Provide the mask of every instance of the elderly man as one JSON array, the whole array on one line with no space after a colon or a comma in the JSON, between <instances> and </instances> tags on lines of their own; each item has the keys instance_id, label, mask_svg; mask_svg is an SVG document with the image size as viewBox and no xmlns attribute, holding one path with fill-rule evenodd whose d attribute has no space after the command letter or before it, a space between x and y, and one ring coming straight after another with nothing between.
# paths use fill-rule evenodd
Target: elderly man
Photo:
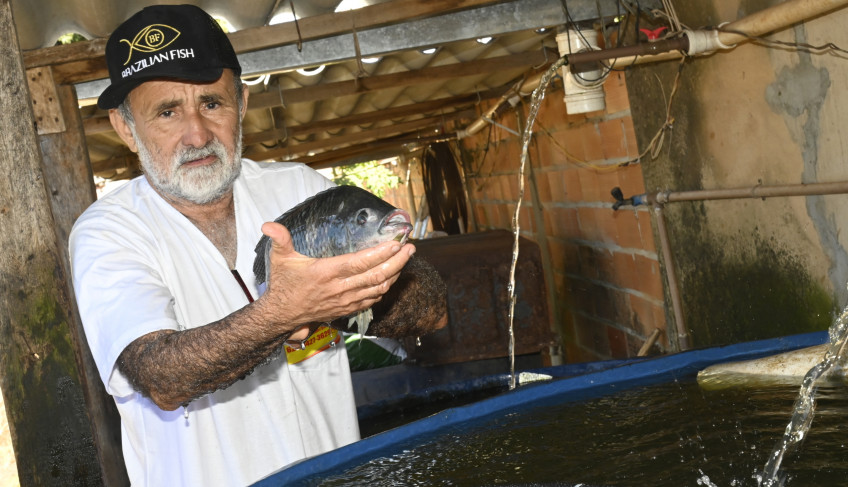
<instances>
[{"instance_id":1,"label":"elderly man","mask_svg":"<svg viewBox=\"0 0 848 487\"><path fill-rule=\"evenodd\" d=\"M390 242L354 254L315 260L295 252L287 229L270 221L295 204L333 184L302 164L258 164L241 158L241 124L249 93L240 85L240 65L225 34L211 17L197 7L160 5L146 8L118 27L108 41L106 53L111 82L97 103L106 110L117 133L138 156L145 174L93 204L76 223L69 240L76 294L86 334L102 379L120 409L125 462L133 485L247 485L290 463L360 439L346 352L337 330L324 328L308 353L277 356L286 340L304 340L315 325L370 307L387 292L414 251L413 245ZM273 240L268 291L259 297L251 270L260 229Z\"/></svg>"}]
</instances>

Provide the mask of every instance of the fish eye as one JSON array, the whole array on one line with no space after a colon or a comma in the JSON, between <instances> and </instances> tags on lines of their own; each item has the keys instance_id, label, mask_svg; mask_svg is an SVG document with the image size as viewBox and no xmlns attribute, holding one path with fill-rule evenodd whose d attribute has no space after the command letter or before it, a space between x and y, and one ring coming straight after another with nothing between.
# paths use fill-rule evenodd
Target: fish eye
<instances>
[{"instance_id":1,"label":"fish eye","mask_svg":"<svg viewBox=\"0 0 848 487\"><path fill-rule=\"evenodd\" d=\"M364 225L367 223L368 219L368 213L366 210L362 210L357 214L356 219L356 223L359 225Z\"/></svg>"}]
</instances>

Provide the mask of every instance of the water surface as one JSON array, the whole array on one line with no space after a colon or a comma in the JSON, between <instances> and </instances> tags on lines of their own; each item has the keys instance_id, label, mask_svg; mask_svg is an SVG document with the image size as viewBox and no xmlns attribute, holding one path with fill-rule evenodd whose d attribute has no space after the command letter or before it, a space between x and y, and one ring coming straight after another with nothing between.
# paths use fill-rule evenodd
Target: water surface
<instances>
[{"instance_id":1,"label":"water surface","mask_svg":"<svg viewBox=\"0 0 848 487\"><path fill-rule=\"evenodd\" d=\"M693 382L675 382L633 389L583 402L564 402L549 407L522 410L465 425L460 429L430 438L390 456L381 457L312 484L324 486L470 486L535 484L644 487L649 486L757 486L755 475L762 471L766 459L783 434L798 392L798 386L774 386L756 389L734 388L704 392ZM818 387L816 414L809 434L796 452L786 458L781 468L788 487L848 485L848 387L831 385Z\"/></svg>"}]
</instances>

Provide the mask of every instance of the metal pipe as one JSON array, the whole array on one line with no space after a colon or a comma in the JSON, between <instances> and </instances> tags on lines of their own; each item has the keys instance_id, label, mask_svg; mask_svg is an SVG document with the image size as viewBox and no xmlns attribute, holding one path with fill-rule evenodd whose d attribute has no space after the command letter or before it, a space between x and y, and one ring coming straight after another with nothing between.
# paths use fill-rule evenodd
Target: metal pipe
<instances>
[{"instance_id":1,"label":"metal pipe","mask_svg":"<svg viewBox=\"0 0 848 487\"><path fill-rule=\"evenodd\" d=\"M786 185L764 186L759 184L752 187L671 192L658 192L655 196L648 195L646 199L662 204L671 202L713 200L799 196L834 194L843 194L848 193L848 182L831 182L827 183L817 183Z\"/></svg>"},{"instance_id":2,"label":"metal pipe","mask_svg":"<svg viewBox=\"0 0 848 487\"><path fill-rule=\"evenodd\" d=\"M674 350L675 341L669 340L670 344L675 352L684 351L690 349L689 337L682 310L682 305L676 273L676 268L674 264L670 247L666 223L664 217L662 204L655 204L654 207L661 250L665 264L666 276L670 296L672 303L672 309L674 317L677 342L677 350Z\"/></svg>"},{"instance_id":3,"label":"metal pipe","mask_svg":"<svg viewBox=\"0 0 848 487\"><path fill-rule=\"evenodd\" d=\"M635 45L599 50L593 50L568 54L568 61L571 66L631 56L638 57L650 56L673 51L689 51L689 39L686 35L676 38L640 43Z\"/></svg>"},{"instance_id":4,"label":"metal pipe","mask_svg":"<svg viewBox=\"0 0 848 487\"><path fill-rule=\"evenodd\" d=\"M836 182L786 185L764 186L760 184L751 187L672 192L665 191L644 195L644 201L652 204L655 211L661 251L665 265L666 277L669 290L680 350L686 350L690 346L688 333L684 320L675 266L673 261L663 209L665 204L674 202L722 200L735 199L777 197L848 194L848 181Z\"/></svg>"}]
</instances>

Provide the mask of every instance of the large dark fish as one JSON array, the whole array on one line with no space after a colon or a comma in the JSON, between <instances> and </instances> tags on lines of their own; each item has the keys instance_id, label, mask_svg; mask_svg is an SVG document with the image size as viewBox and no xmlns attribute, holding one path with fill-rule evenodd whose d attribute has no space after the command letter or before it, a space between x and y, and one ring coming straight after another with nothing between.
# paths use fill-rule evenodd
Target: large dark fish
<instances>
[{"instance_id":1,"label":"large dark fish","mask_svg":"<svg viewBox=\"0 0 848 487\"><path fill-rule=\"evenodd\" d=\"M408 213L389 204L369 192L354 186L339 186L321 192L295 206L274 221L286 227L291 234L295 251L308 256L319 258L344 254L375 246L384 241L395 240L405 244L412 227ZM268 280L271 239L263 235L255 248L256 256L253 269L258 286ZM348 326L357 322L359 332L364 333L372 319L372 312L369 308L350 317Z\"/></svg>"}]
</instances>

